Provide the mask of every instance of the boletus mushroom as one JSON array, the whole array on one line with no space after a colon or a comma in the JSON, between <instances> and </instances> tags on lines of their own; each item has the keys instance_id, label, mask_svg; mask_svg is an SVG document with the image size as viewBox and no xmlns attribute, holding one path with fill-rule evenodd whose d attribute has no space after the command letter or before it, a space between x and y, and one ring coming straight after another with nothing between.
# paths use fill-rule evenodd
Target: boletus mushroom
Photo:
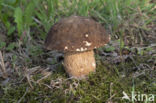
<instances>
[{"instance_id":1,"label":"boletus mushroom","mask_svg":"<svg viewBox=\"0 0 156 103\"><path fill-rule=\"evenodd\" d=\"M72 16L65 18L60 20L60 21L53 25L49 32L45 41L45 47L50 50L56 50L64 52L64 60L63 64L65 68L66 71L69 75L70 76L78 78L82 78L89 74L91 72L95 71L96 65L95 59L94 57L94 53L93 49L95 49L101 46L102 46L106 45L109 41L110 40L110 36L106 33L104 27L103 29L102 25L90 18L78 16Z\"/></svg>"}]
</instances>

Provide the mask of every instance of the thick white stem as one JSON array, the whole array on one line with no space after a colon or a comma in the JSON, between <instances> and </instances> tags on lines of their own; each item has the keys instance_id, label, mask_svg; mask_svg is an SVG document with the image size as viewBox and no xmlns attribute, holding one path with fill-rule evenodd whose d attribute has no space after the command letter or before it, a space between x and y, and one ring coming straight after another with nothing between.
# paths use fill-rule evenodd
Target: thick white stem
<instances>
[{"instance_id":1,"label":"thick white stem","mask_svg":"<svg viewBox=\"0 0 156 103\"><path fill-rule=\"evenodd\" d=\"M96 64L94 56L94 51L92 50L90 51L89 51L78 53L66 53L64 57L64 64L66 72L70 75L69 76L73 77L82 78L89 74L90 72L94 72L96 67Z\"/></svg>"}]
</instances>

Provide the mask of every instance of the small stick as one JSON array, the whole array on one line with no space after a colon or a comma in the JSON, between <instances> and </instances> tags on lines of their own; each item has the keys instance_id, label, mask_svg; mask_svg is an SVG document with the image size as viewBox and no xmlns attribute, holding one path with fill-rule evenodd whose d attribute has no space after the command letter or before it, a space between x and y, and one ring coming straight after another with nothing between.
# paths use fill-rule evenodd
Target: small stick
<instances>
[{"instance_id":1,"label":"small stick","mask_svg":"<svg viewBox=\"0 0 156 103\"><path fill-rule=\"evenodd\" d=\"M31 89L34 89L33 85L31 83L30 76L28 72L27 67L24 68L24 73L29 85L30 85Z\"/></svg>"},{"instance_id":2,"label":"small stick","mask_svg":"<svg viewBox=\"0 0 156 103\"><path fill-rule=\"evenodd\" d=\"M7 78L8 75L7 74L4 62L1 50L0 52L0 58L1 62L0 63L3 75L4 78Z\"/></svg>"},{"instance_id":3,"label":"small stick","mask_svg":"<svg viewBox=\"0 0 156 103\"><path fill-rule=\"evenodd\" d=\"M30 77L27 73L26 76L29 86L30 84L31 89L34 89L33 85L31 84Z\"/></svg>"},{"instance_id":4,"label":"small stick","mask_svg":"<svg viewBox=\"0 0 156 103\"><path fill-rule=\"evenodd\" d=\"M38 83L43 80L50 76L52 73L50 72L48 72L48 74L40 79L36 81L38 82L36 83Z\"/></svg>"}]
</instances>

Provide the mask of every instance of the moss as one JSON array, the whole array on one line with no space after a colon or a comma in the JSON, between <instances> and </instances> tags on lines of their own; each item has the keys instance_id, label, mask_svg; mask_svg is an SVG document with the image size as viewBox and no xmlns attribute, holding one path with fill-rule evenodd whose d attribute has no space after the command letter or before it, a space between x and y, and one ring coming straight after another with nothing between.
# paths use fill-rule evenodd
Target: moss
<instances>
[{"instance_id":1,"label":"moss","mask_svg":"<svg viewBox=\"0 0 156 103\"><path fill-rule=\"evenodd\" d=\"M122 94L124 90L129 96L134 86L135 90L135 91L139 91L141 93L155 93L154 90L156 90L153 78L150 78L151 73L147 73L134 78L133 75L136 71L135 71L131 68L135 67L134 62L132 61L124 62L122 65L121 63L117 65L112 64L105 61L102 61L102 63L98 62L98 65L96 73L91 73L87 79L83 80L69 79L62 67L63 66L59 66L57 71L53 72L51 76L42 81L40 85L33 83L34 89L30 89L28 83L23 81L24 82L18 85L12 85L7 88L8 87L3 87L3 90L5 90L4 95L2 95L1 100L0 98L1 103L6 102L10 103L17 102L24 94L26 90L26 88L29 88L28 91L25 96L22 100L22 102L26 102L26 101L31 103L42 102L47 102L49 101L53 103L71 103L75 102L82 103L99 103L109 101L109 98L111 101L115 101L120 103L124 103L126 101L121 100ZM142 63L146 63L149 58L151 58L150 56L142 58L138 56L139 57L135 57L136 65L138 66ZM38 75L34 75L34 80L37 80L41 78L41 74L36 74ZM51 89L44 85L42 84L46 84L52 87L52 89ZM126 71L123 70L123 66L126 67ZM125 74L124 76L120 74ZM53 81L54 83L50 82ZM151 65L150 62L149 65ZM113 96L112 98L110 97Z\"/></svg>"}]
</instances>

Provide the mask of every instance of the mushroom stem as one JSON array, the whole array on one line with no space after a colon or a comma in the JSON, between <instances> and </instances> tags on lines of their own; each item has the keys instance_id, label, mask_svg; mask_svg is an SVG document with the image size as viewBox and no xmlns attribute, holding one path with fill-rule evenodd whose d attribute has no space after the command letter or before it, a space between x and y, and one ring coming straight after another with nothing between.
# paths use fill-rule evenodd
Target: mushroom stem
<instances>
[{"instance_id":1,"label":"mushroom stem","mask_svg":"<svg viewBox=\"0 0 156 103\"><path fill-rule=\"evenodd\" d=\"M64 64L66 72L70 75L69 76L73 77L82 78L89 74L90 72L94 72L96 67L96 64L94 56L94 51L92 50L89 51L76 53L65 53L64 60Z\"/></svg>"}]
</instances>

